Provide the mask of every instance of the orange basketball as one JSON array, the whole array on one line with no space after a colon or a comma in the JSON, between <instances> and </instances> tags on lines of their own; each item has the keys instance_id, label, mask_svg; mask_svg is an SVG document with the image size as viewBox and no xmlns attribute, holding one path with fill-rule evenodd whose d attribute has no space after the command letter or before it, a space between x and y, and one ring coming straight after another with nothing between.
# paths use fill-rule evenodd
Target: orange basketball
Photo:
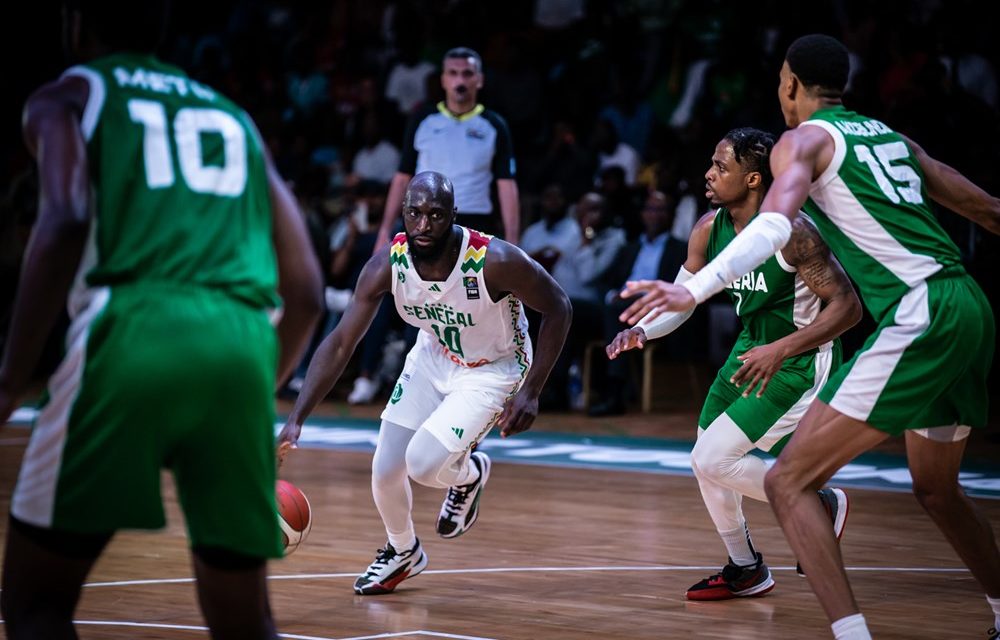
<instances>
[{"instance_id":1,"label":"orange basketball","mask_svg":"<svg viewBox=\"0 0 1000 640\"><path fill-rule=\"evenodd\" d=\"M284 554L289 556L305 540L311 529L311 509L309 501L301 490L290 482L278 479L276 486L276 495L279 525L281 529L285 549Z\"/></svg>"}]
</instances>

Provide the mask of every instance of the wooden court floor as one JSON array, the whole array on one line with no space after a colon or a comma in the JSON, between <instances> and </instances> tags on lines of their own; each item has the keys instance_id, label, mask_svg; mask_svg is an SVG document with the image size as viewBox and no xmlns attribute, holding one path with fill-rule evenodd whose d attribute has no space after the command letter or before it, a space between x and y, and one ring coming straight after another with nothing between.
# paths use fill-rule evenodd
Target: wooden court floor
<instances>
[{"instance_id":1,"label":"wooden court floor","mask_svg":"<svg viewBox=\"0 0 1000 640\"><path fill-rule=\"evenodd\" d=\"M315 514L312 535L294 555L271 565L271 598L282 637L307 639L430 638L517 640L713 638L830 638L827 624L805 580L794 575L794 560L767 505L745 502L756 544L774 571L777 587L765 597L714 603L689 603L683 598L686 587L715 571L726 558L691 477L495 463L477 526L461 538L445 542L432 532L442 493L417 486L414 491L416 525L430 559L429 569L388 596L358 597L350 589L355 575L367 565L385 538L369 490L370 453L303 449L295 453L280 475L300 485L311 499ZM876 638L984 638L991 617L982 593L910 494L855 490L843 548L855 591ZM92 573L77 614L81 638L207 638L195 602L182 521L170 482L164 483L170 523L163 533L119 533ZM27 430L0 429L0 508L7 509ZM1000 500L979 500L995 529L1000 525Z\"/></svg>"}]
</instances>

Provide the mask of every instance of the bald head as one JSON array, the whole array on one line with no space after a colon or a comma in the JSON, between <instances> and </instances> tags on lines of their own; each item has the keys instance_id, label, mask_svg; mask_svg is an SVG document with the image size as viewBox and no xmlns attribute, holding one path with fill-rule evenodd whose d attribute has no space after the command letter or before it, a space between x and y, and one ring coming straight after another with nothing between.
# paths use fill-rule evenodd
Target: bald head
<instances>
[{"instance_id":1,"label":"bald head","mask_svg":"<svg viewBox=\"0 0 1000 640\"><path fill-rule=\"evenodd\" d=\"M425 171L414 176L408 184L404 197L404 208L419 201L433 201L439 207L449 211L454 209L454 192L452 182L444 175L434 171Z\"/></svg>"}]
</instances>

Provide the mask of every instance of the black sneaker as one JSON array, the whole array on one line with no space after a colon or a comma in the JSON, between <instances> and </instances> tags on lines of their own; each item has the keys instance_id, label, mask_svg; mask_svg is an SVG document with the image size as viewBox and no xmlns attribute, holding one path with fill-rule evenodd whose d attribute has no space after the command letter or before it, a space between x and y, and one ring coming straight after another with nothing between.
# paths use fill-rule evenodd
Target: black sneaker
<instances>
[{"instance_id":1,"label":"black sneaker","mask_svg":"<svg viewBox=\"0 0 1000 640\"><path fill-rule=\"evenodd\" d=\"M491 465L491 461L485 453L475 450L470 456L471 462L476 465L480 472L479 479L467 485L450 487L441 509L436 529L439 535L444 538L455 538L469 530L478 518L480 497L489 477Z\"/></svg>"},{"instance_id":2,"label":"black sneaker","mask_svg":"<svg viewBox=\"0 0 1000 640\"><path fill-rule=\"evenodd\" d=\"M987 632L987 640L996 640L1000 639L1000 628L990 628Z\"/></svg>"},{"instance_id":3,"label":"black sneaker","mask_svg":"<svg viewBox=\"0 0 1000 640\"><path fill-rule=\"evenodd\" d=\"M399 583L406 579L414 577L424 570L428 563L428 559L421 546L418 539L411 549L401 552L396 551L391 544L387 542L384 548L378 550L375 558L364 573L357 578L353 588L358 595L378 595L391 593Z\"/></svg>"},{"instance_id":4,"label":"black sneaker","mask_svg":"<svg viewBox=\"0 0 1000 640\"><path fill-rule=\"evenodd\" d=\"M843 535L849 510L849 500L846 492L838 488L824 488L817 492L819 498L832 522L835 536L838 543L839 543ZM806 577L800 563L796 563L796 572L801 577Z\"/></svg>"},{"instance_id":5,"label":"black sneaker","mask_svg":"<svg viewBox=\"0 0 1000 640\"><path fill-rule=\"evenodd\" d=\"M687 599L699 601L714 601L731 599L739 597L761 596L773 589L775 583L767 566L763 563L762 554L757 552L757 563L747 566L734 565L731 560L722 568L721 572L702 580L688 589L686 595Z\"/></svg>"}]
</instances>

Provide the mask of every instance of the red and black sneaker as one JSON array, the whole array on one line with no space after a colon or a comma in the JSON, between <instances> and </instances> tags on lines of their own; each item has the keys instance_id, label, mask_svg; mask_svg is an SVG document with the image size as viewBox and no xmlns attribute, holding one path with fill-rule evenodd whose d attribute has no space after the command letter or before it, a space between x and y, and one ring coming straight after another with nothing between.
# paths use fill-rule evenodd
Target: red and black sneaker
<instances>
[{"instance_id":1,"label":"red and black sneaker","mask_svg":"<svg viewBox=\"0 0 1000 640\"><path fill-rule=\"evenodd\" d=\"M428 559L421 546L418 539L411 549L399 552L388 541L384 548L379 549L374 560L364 573L357 577L354 586L355 593L359 595L378 595L390 593L404 580L415 577L425 569L428 563Z\"/></svg>"},{"instance_id":2,"label":"red and black sneaker","mask_svg":"<svg viewBox=\"0 0 1000 640\"><path fill-rule=\"evenodd\" d=\"M817 492L819 499L831 520L833 527L836 540L839 543L846 527L846 521L849 510L849 500L846 492L838 488L824 488ZM801 577L806 577L800 563L796 563L796 572Z\"/></svg>"},{"instance_id":3,"label":"red and black sneaker","mask_svg":"<svg viewBox=\"0 0 1000 640\"><path fill-rule=\"evenodd\" d=\"M739 566L732 563L731 558L727 565L722 568L721 572L703 580L689 588L686 594L687 599L701 601L713 601L731 599L739 597L761 596L773 589L775 583L767 566L763 562L761 553L757 552L757 563L747 566Z\"/></svg>"}]
</instances>

